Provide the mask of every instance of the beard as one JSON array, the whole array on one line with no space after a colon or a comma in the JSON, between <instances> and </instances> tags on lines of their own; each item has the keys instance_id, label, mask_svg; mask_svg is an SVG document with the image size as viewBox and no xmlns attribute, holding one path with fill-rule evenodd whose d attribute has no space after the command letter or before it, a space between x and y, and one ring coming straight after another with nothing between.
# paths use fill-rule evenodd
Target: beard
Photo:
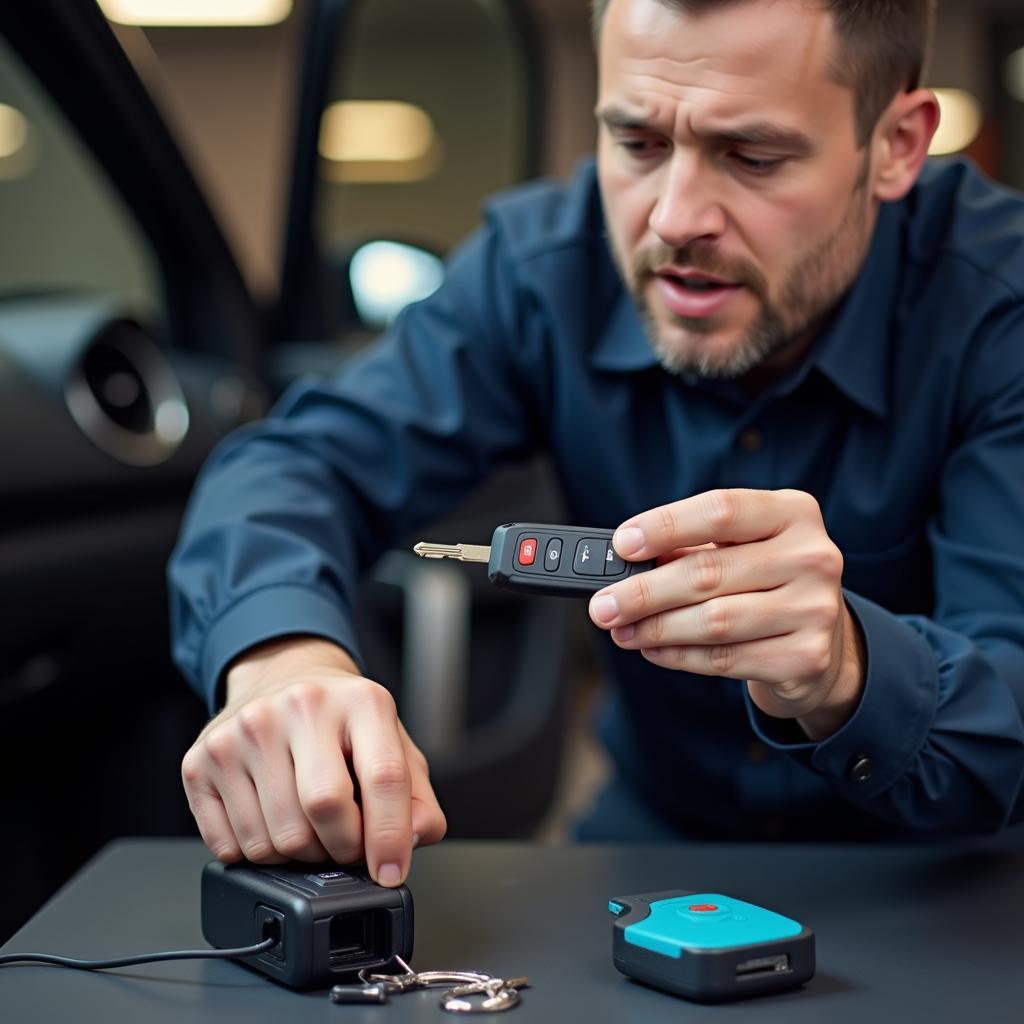
<instances>
[{"instance_id":1,"label":"beard","mask_svg":"<svg viewBox=\"0 0 1024 1024\"><path fill-rule=\"evenodd\" d=\"M806 341L810 333L823 321L855 279L868 247L871 219L864 175L859 176L837 229L796 261L785 276L777 298L772 298L765 275L748 260L722 256L713 245L698 242L677 249L660 243L636 253L627 276L619 259L620 272L636 305L647 336L664 369L673 374L694 373L703 378L739 378L779 354ZM723 352L699 343L683 347L664 332L644 295L644 287L652 280L655 269L669 265L686 266L744 286L758 302L759 313L740 339ZM694 336L709 336L718 329L713 318L687 317L668 312L669 324Z\"/></svg>"}]
</instances>

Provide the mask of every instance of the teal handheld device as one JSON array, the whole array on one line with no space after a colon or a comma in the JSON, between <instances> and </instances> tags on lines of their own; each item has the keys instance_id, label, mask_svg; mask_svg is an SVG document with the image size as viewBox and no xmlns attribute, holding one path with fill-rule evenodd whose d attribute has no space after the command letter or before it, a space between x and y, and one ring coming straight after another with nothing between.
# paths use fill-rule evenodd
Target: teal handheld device
<instances>
[{"instance_id":1,"label":"teal handheld device","mask_svg":"<svg viewBox=\"0 0 1024 1024\"><path fill-rule=\"evenodd\" d=\"M674 890L611 899L607 907L613 915L613 957L616 968L629 977L695 1001L716 1002L770 993L797 986L812 978L815 968L814 934L807 926L762 907L723 894Z\"/></svg>"}]
</instances>

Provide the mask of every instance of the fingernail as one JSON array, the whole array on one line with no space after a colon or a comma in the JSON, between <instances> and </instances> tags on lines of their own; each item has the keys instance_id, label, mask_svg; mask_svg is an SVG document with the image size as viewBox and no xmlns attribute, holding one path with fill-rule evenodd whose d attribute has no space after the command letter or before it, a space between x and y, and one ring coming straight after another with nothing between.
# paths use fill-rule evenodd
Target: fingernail
<instances>
[{"instance_id":1,"label":"fingernail","mask_svg":"<svg viewBox=\"0 0 1024 1024\"><path fill-rule=\"evenodd\" d=\"M400 883L401 873L399 866L397 864L389 863L381 866L378 870L378 875L377 880L379 884L386 886L396 886Z\"/></svg>"},{"instance_id":2,"label":"fingernail","mask_svg":"<svg viewBox=\"0 0 1024 1024\"><path fill-rule=\"evenodd\" d=\"M412 848L416 848L420 840L419 834L414 833L412 837Z\"/></svg>"},{"instance_id":3,"label":"fingernail","mask_svg":"<svg viewBox=\"0 0 1024 1024\"><path fill-rule=\"evenodd\" d=\"M635 633L635 628L632 624L617 628L612 631L613 638L618 642L627 642L631 640Z\"/></svg>"},{"instance_id":4,"label":"fingernail","mask_svg":"<svg viewBox=\"0 0 1024 1024\"><path fill-rule=\"evenodd\" d=\"M592 601L591 606L591 611L595 618L602 622L609 623L615 619L619 613L619 607L616 598L610 594L606 594L595 597Z\"/></svg>"},{"instance_id":5,"label":"fingernail","mask_svg":"<svg viewBox=\"0 0 1024 1024\"><path fill-rule=\"evenodd\" d=\"M645 542L643 531L637 527L628 527L616 531L613 537L613 544L616 551L623 556L628 556L640 550Z\"/></svg>"}]
</instances>

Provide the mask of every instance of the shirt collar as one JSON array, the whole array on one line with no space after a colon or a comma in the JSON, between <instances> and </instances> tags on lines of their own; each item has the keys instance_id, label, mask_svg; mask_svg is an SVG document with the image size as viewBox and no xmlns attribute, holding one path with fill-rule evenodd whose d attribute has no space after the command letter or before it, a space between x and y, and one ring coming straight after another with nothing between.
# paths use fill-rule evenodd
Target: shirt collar
<instances>
[{"instance_id":1,"label":"shirt collar","mask_svg":"<svg viewBox=\"0 0 1024 1024\"><path fill-rule=\"evenodd\" d=\"M903 204L883 203L880 208L874 234L867 257L854 283L824 331L808 354L809 361L841 391L857 404L879 416L886 415L889 403L888 374L892 325L902 259L902 231L904 212Z\"/></svg>"},{"instance_id":2,"label":"shirt collar","mask_svg":"<svg viewBox=\"0 0 1024 1024\"><path fill-rule=\"evenodd\" d=\"M887 371L891 321L900 265L902 205L882 203L867 257L852 287L811 349L796 375L802 380L811 367L815 367L849 398L876 415L884 416L888 407ZM619 281L613 306L604 329L591 353L591 366L604 371L634 371L650 369L660 363L649 343L633 300Z\"/></svg>"}]
</instances>

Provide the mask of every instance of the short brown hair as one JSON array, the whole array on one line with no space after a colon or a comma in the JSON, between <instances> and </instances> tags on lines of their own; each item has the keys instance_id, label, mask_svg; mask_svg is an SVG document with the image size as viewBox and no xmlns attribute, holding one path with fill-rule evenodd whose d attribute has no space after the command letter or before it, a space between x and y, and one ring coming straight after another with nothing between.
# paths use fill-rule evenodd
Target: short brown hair
<instances>
[{"instance_id":1,"label":"short brown hair","mask_svg":"<svg viewBox=\"0 0 1024 1024\"><path fill-rule=\"evenodd\" d=\"M840 54L831 69L834 80L855 92L855 123L858 143L861 147L867 143L882 112L897 93L916 88L921 82L931 41L936 0L809 0L831 12L840 46ZM665 5L689 14L697 14L754 0L657 0ZM591 0L594 38L597 45L605 13L611 0Z\"/></svg>"}]
</instances>

